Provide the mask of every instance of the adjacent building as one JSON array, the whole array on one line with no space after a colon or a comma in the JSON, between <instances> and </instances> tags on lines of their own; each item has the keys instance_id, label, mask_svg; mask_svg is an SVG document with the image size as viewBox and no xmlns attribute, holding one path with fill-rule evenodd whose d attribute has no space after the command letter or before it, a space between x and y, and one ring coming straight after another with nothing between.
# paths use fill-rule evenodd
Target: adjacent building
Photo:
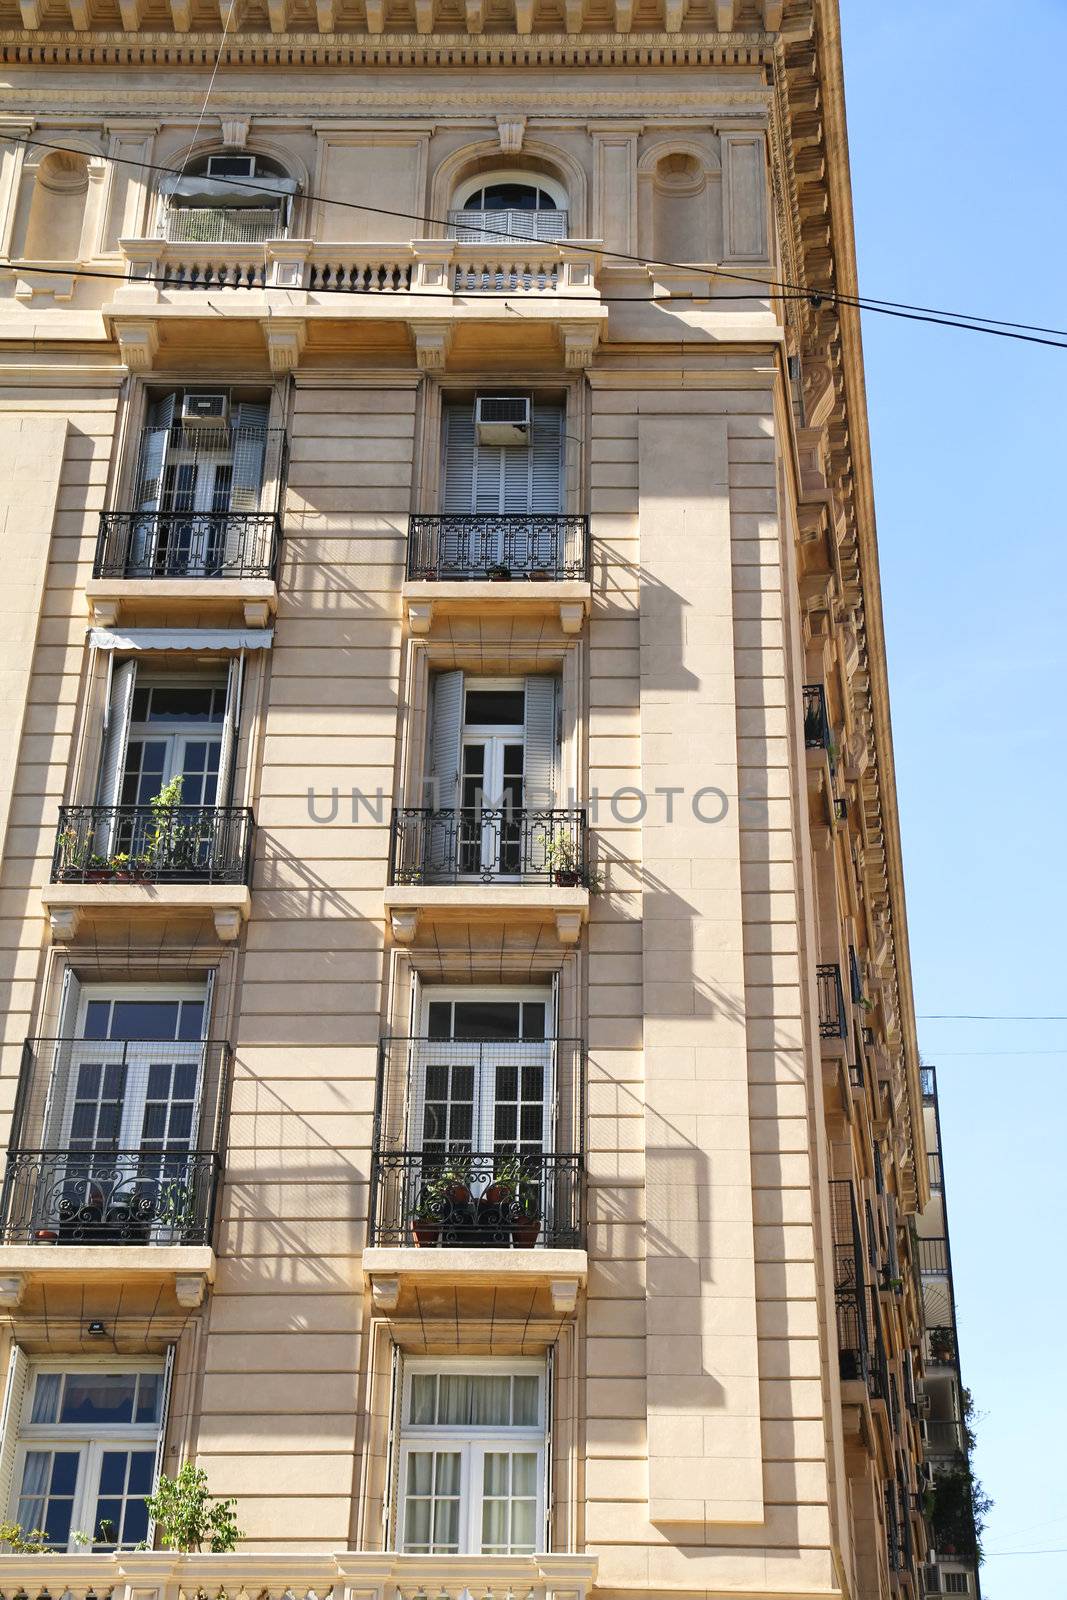
<instances>
[{"instance_id":1,"label":"adjacent building","mask_svg":"<svg viewBox=\"0 0 1067 1600\"><path fill-rule=\"evenodd\" d=\"M74 1595L586 1596L915 1597L924 1560L923 1258L912 1225L931 1193L908 956L858 315L846 299L856 289L837 6L822 0L243 0L0 0L5 82L0 136L0 392L5 518L0 954L5 985L0 1300L6 1341L0 1513L50 1550L0 1556L0 1591L27 1583ZM188 1459L237 1502L242 1542L229 1556L153 1554L144 1493Z\"/></svg>"}]
</instances>

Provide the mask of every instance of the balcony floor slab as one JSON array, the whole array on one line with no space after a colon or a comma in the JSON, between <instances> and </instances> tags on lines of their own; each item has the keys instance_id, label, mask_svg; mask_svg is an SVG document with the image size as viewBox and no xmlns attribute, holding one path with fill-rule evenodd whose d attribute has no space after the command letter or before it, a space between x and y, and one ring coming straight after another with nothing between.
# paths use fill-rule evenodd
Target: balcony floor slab
<instances>
[{"instance_id":1,"label":"balcony floor slab","mask_svg":"<svg viewBox=\"0 0 1067 1600\"><path fill-rule=\"evenodd\" d=\"M465 1297L464 1320L471 1324L479 1320L478 1300L492 1297L491 1313L487 1302L486 1313L505 1320L514 1290L520 1293L525 1314L536 1315L536 1298L543 1300L543 1313L557 1316L574 1312L579 1292L588 1277L588 1255L584 1249L550 1248L509 1249L495 1248L375 1246L363 1250L362 1271L377 1310L402 1318L418 1306L420 1313L432 1315L436 1302L447 1314L455 1314L460 1294Z\"/></svg>"},{"instance_id":2,"label":"balcony floor slab","mask_svg":"<svg viewBox=\"0 0 1067 1600\"><path fill-rule=\"evenodd\" d=\"M139 1327L165 1335L167 1325L180 1325L202 1302L216 1271L216 1256L211 1246L92 1244L88 1245L44 1244L0 1245L0 1306L17 1321L31 1324L44 1315L57 1322L99 1320L113 1333L112 1321L120 1316L135 1343Z\"/></svg>"},{"instance_id":3,"label":"balcony floor slab","mask_svg":"<svg viewBox=\"0 0 1067 1600\"><path fill-rule=\"evenodd\" d=\"M405 945L414 939L421 922L555 922L560 943L576 944L583 924L588 920L590 891L584 887L563 888L550 884L473 883L442 885L392 885L385 890L385 908L391 922L394 941Z\"/></svg>"},{"instance_id":4,"label":"balcony floor slab","mask_svg":"<svg viewBox=\"0 0 1067 1600\"><path fill-rule=\"evenodd\" d=\"M247 886L239 884L153 883L53 883L43 888L41 897L54 942L68 942L74 938L82 921L111 917L200 913L213 916L217 937L224 942L235 940L250 912L251 892Z\"/></svg>"},{"instance_id":5,"label":"balcony floor slab","mask_svg":"<svg viewBox=\"0 0 1067 1600\"><path fill-rule=\"evenodd\" d=\"M429 634L435 617L490 615L494 618L559 615L561 634L570 635L579 632L591 606L591 584L586 580L570 579L540 581L522 580L504 581L476 580L468 581L411 579L404 582L403 597L409 628L415 634Z\"/></svg>"},{"instance_id":6,"label":"balcony floor slab","mask_svg":"<svg viewBox=\"0 0 1067 1600\"><path fill-rule=\"evenodd\" d=\"M231 578L106 578L88 579L86 594L94 621L101 626L114 626L122 616L132 611L142 616L157 606L169 614L184 607L220 612L243 610L246 626L263 627L277 608L277 584L271 579Z\"/></svg>"}]
</instances>

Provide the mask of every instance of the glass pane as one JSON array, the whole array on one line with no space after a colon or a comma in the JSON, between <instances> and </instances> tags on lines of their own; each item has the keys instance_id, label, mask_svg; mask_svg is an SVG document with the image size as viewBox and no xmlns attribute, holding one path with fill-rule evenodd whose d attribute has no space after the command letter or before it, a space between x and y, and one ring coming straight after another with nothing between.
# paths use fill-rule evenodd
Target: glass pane
<instances>
[{"instance_id":1,"label":"glass pane","mask_svg":"<svg viewBox=\"0 0 1067 1600\"><path fill-rule=\"evenodd\" d=\"M144 1495L151 1492L155 1457L153 1451L135 1451L130 1453L130 1462L128 1484L128 1492L131 1497Z\"/></svg>"},{"instance_id":2,"label":"glass pane","mask_svg":"<svg viewBox=\"0 0 1067 1600\"><path fill-rule=\"evenodd\" d=\"M538 1041L545 1039L545 1018L546 1008L544 1002L523 1002L522 1038L528 1041Z\"/></svg>"},{"instance_id":3,"label":"glass pane","mask_svg":"<svg viewBox=\"0 0 1067 1600\"><path fill-rule=\"evenodd\" d=\"M199 1041L203 1036L204 1012L204 1002L187 1000L182 1002L178 1038L184 1041Z\"/></svg>"},{"instance_id":4,"label":"glass pane","mask_svg":"<svg viewBox=\"0 0 1067 1600\"><path fill-rule=\"evenodd\" d=\"M142 1496L150 1491L151 1483L149 1478L148 1486L127 1502L121 1533L122 1542L125 1547L135 1546L146 1538L148 1530L148 1511ZM131 1467L131 1494L133 1472Z\"/></svg>"},{"instance_id":5,"label":"glass pane","mask_svg":"<svg viewBox=\"0 0 1067 1600\"><path fill-rule=\"evenodd\" d=\"M99 1486L99 1490L102 1495L121 1495L125 1486L127 1459L127 1451L107 1451L103 1452Z\"/></svg>"},{"instance_id":6,"label":"glass pane","mask_svg":"<svg viewBox=\"0 0 1067 1600\"><path fill-rule=\"evenodd\" d=\"M83 1032L85 1038L92 1040L104 1040L107 1036L110 1002L105 1000L90 1000L87 1005L86 1016Z\"/></svg>"},{"instance_id":7,"label":"glass pane","mask_svg":"<svg viewBox=\"0 0 1067 1600\"><path fill-rule=\"evenodd\" d=\"M465 724L469 726L522 726L524 722L525 706L525 694L522 688L510 690L469 690L466 695Z\"/></svg>"},{"instance_id":8,"label":"glass pane","mask_svg":"<svg viewBox=\"0 0 1067 1600\"><path fill-rule=\"evenodd\" d=\"M446 1040L451 1037L451 1002L436 1001L429 1004L428 1011L428 1037L432 1039Z\"/></svg>"},{"instance_id":9,"label":"glass pane","mask_svg":"<svg viewBox=\"0 0 1067 1600\"><path fill-rule=\"evenodd\" d=\"M477 1376L472 1381L472 1409L470 1420L472 1424L480 1426L496 1425L508 1426L510 1419L510 1400L511 1378L506 1376Z\"/></svg>"},{"instance_id":10,"label":"glass pane","mask_svg":"<svg viewBox=\"0 0 1067 1600\"><path fill-rule=\"evenodd\" d=\"M459 1544L460 1501L452 1499L435 1502L434 1535L434 1551L441 1553L458 1553Z\"/></svg>"},{"instance_id":11,"label":"glass pane","mask_svg":"<svg viewBox=\"0 0 1067 1600\"><path fill-rule=\"evenodd\" d=\"M407 1551L417 1553L429 1553L431 1521L431 1502L427 1499L408 1499L405 1509L405 1533L404 1544Z\"/></svg>"},{"instance_id":12,"label":"glass pane","mask_svg":"<svg viewBox=\"0 0 1067 1600\"><path fill-rule=\"evenodd\" d=\"M508 1503L506 1499L487 1500L482 1501L482 1552L488 1554L497 1554L508 1553Z\"/></svg>"},{"instance_id":13,"label":"glass pane","mask_svg":"<svg viewBox=\"0 0 1067 1600\"><path fill-rule=\"evenodd\" d=\"M436 1396L436 1376L432 1374L413 1374L411 1385L409 1407L409 1422L413 1424L433 1424L435 1420Z\"/></svg>"},{"instance_id":14,"label":"glass pane","mask_svg":"<svg viewBox=\"0 0 1067 1600\"><path fill-rule=\"evenodd\" d=\"M137 1405L135 1419L137 1423L151 1423L159 1421L161 1378L159 1374L140 1374L138 1382Z\"/></svg>"},{"instance_id":15,"label":"glass pane","mask_svg":"<svg viewBox=\"0 0 1067 1600\"><path fill-rule=\"evenodd\" d=\"M471 1399L470 1401L471 1379L468 1375L442 1375L439 1381L438 1423L443 1426L469 1423Z\"/></svg>"},{"instance_id":16,"label":"glass pane","mask_svg":"<svg viewBox=\"0 0 1067 1600\"><path fill-rule=\"evenodd\" d=\"M496 1002L485 1000L456 1001L455 1012L455 1037L464 1040L492 1040L501 1041L518 1040L520 1008L517 1002Z\"/></svg>"},{"instance_id":17,"label":"glass pane","mask_svg":"<svg viewBox=\"0 0 1067 1600\"><path fill-rule=\"evenodd\" d=\"M132 1420L136 1377L131 1374L95 1373L95 1374L67 1374L60 1419L64 1422L93 1423L107 1422L128 1423Z\"/></svg>"},{"instance_id":18,"label":"glass pane","mask_svg":"<svg viewBox=\"0 0 1067 1600\"><path fill-rule=\"evenodd\" d=\"M440 1495L458 1495L460 1491L461 1473L460 1469L461 1461L459 1452L442 1452L437 1454L435 1464L436 1471L435 1494Z\"/></svg>"},{"instance_id":19,"label":"glass pane","mask_svg":"<svg viewBox=\"0 0 1067 1600\"><path fill-rule=\"evenodd\" d=\"M115 1000L111 1024L111 1038L118 1040L171 1040L175 1037L178 1012L178 1001L134 999L136 1000Z\"/></svg>"},{"instance_id":20,"label":"glass pane","mask_svg":"<svg viewBox=\"0 0 1067 1600\"><path fill-rule=\"evenodd\" d=\"M513 1412L512 1421L515 1426L535 1426L539 1423L538 1404L539 1378L535 1375L524 1375L513 1378Z\"/></svg>"},{"instance_id":21,"label":"glass pane","mask_svg":"<svg viewBox=\"0 0 1067 1600\"><path fill-rule=\"evenodd\" d=\"M58 1406L62 1375L58 1373L39 1373L36 1379L31 1417L31 1423L54 1423L58 1417Z\"/></svg>"},{"instance_id":22,"label":"glass pane","mask_svg":"<svg viewBox=\"0 0 1067 1600\"><path fill-rule=\"evenodd\" d=\"M507 1454L502 1452L494 1452L485 1454L484 1461L483 1490L486 1495L502 1496L508 1494L508 1470L509 1458Z\"/></svg>"},{"instance_id":23,"label":"glass pane","mask_svg":"<svg viewBox=\"0 0 1067 1600\"><path fill-rule=\"evenodd\" d=\"M212 688L184 685L172 687L156 687L152 689L148 721L213 721L214 699Z\"/></svg>"},{"instance_id":24,"label":"glass pane","mask_svg":"<svg viewBox=\"0 0 1067 1600\"><path fill-rule=\"evenodd\" d=\"M511 1508L511 1541L510 1554L532 1554L536 1546L536 1501L532 1499L513 1500Z\"/></svg>"},{"instance_id":25,"label":"glass pane","mask_svg":"<svg viewBox=\"0 0 1067 1600\"><path fill-rule=\"evenodd\" d=\"M536 1496L537 1476L537 1455L532 1452L515 1453L511 1458L512 1466L512 1495L517 1496Z\"/></svg>"},{"instance_id":26,"label":"glass pane","mask_svg":"<svg viewBox=\"0 0 1067 1600\"><path fill-rule=\"evenodd\" d=\"M431 1452L413 1452L408 1455L407 1474L407 1491L409 1495L427 1495L431 1492L432 1478L433 1456Z\"/></svg>"}]
</instances>

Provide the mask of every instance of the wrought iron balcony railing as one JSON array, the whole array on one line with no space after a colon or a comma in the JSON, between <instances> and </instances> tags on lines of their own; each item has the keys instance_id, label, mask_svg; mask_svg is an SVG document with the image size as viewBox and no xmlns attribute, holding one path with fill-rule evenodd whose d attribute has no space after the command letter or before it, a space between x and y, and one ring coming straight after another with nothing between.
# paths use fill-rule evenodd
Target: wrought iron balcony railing
<instances>
[{"instance_id":1,"label":"wrought iron balcony railing","mask_svg":"<svg viewBox=\"0 0 1067 1600\"><path fill-rule=\"evenodd\" d=\"M849 1179L830 1181L831 1222L834 1257L834 1284L840 1375L843 1380L861 1380L872 1398L889 1399L888 1367L877 1304L865 1279L865 1258L853 1186Z\"/></svg>"},{"instance_id":2,"label":"wrought iron balcony railing","mask_svg":"<svg viewBox=\"0 0 1067 1600\"><path fill-rule=\"evenodd\" d=\"M372 1153L371 1236L373 1244L429 1247L562 1248L580 1246L583 1238L583 1162L580 1154L500 1149L490 1152L452 1151L445 1153L378 1148Z\"/></svg>"},{"instance_id":3,"label":"wrought iron balcony railing","mask_svg":"<svg viewBox=\"0 0 1067 1600\"><path fill-rule=\"evenodd\" d=\"M825 688L820 684L803 686L804 736L806 749L823 749L830 753L832 766L832 737L827 710Z\"/></svg>"},{"instance_id":4,"label":"wrought iron balcony railing","mask_svg":"<svg viewBox=\"0 0 1067 1600\"><path fill-rule=\"evenodd\" d=\"M941 1324L928 1327L926 1331L926 1349L927 1361L934 1366L955 1366L957 1358L957 1345L955 1328L950 1325Z\"/></svg>"},{"instance_id":5,"label":"wrought iron balcony railing","mask_svg":"<svg viewBox=\"0 0 1067 1600\"><path fill-rule=\"evenodd\" d=\"M587 579L589 574L589 518L584 515L526 513L502 515L460 514L417 515L411 518L408 541L408 575L409 579L441 581Z\"/></svg>"},{"instance_id":6,"label":"wrought iron balcony railing","mask_svg":"<svg viewBox=\"0 0 1067 1600\"><path fill-rule=\"evenodd\" d=\"M826 963L817 965L817 982L820 1038L847 1038L847 1029L840 969L837 963Z\"/></svg>"},{"instance_id":7,"label":"wrought iron balcony railing","mask_svg":"<svg viewBox=\"0 0 1067 1600\"><path fill-rule=\"evenodd\" d=\"M949 1457L964 1453L965 1442L962 1423L955 1419L931 1419L925 1421L922 1428L927 1454L932 1457Z\"/></svg>"},{"instance_id":8,"label":"wrought iron balcony railing","mask_svg":"<svg viewBox=\"0 0 1067 1600\"><path fill-rule=\"evenodd\" d=\"M391 828L390 881L395 885L512 882L554 884L563 888L589 883L586 810L500 807L458 807L453 809L395 808Z\"/></svg>"},{"instance_id":9,"label":"wrought iron balcony railing","mask_svg":"<svg viewBox=\"0 0 1067 1600\"><path fill-rule=\"evenodd\" d=\"M61 806L51 874L52 882L180 882L226 884L250 884L254 820L251 810L243 807L210 807L96 806Z\"/></svg>"},{"instance_id":10,"label":"wrought iron balcony railing","mask_svg":"<svg viewBox=\"0 0 1067 1600\"><path fill-rule=\"evenodd\" d=\"M2 1236L4 1243L71 1244L209 1244L222 1162L218 1152L103 1149L84 1150L9 1150L2 1199Z\"/></svg>"},{"instance_id":11,"label":"wrought iron balcony railing","mask_svg":"<svg viewBox=\"0 0 1067 1600\"><path fill-rule=\"evenodd\" d=\"M93 574L94 578L159 579L271 578L275 575L280 523L276 513L192 512L168 511L136 512L101 512Z\"/></svg>"},{"instance_id":12,"label":"wrought iron balcony railing","mask_svg":"<svg viewBox=\"0 0 1067 1600\"><path fill-rule=\"evenodd\" d=\"M948 1242L945 1236L917 1238L919 1264L921 1273L924 1277L929 1276L946 1276L949 1270L948 1249Z\"/></svg>"}]
</instances>

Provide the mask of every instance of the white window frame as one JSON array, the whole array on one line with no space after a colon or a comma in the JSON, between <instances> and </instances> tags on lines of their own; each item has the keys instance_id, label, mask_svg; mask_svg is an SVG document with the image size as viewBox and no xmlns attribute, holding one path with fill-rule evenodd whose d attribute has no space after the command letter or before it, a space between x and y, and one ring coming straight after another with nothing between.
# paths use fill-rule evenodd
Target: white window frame
<instances>
[{"instance_id":1,"label":"white window frame","mask_svg":"<svg viewBox=\"0 0 1067 1600\"><path fill-rule=\"evenodd\" d=\"M404 1553L406 1536L407 1464L410 1454L434 1451L460 1454L460 1479L459 1554L481 1555L482 1489L485 1456L492 1452L534 1454L536 1494L534 1524L536 1548L545 1528L545 1468L548 1444L548 1367L544 1358L484 1358L467 1360L437 1360L430 1358L407 1358L404 1362L398 1452L396 1524L396 1550ZM496 1374L539 1377L537 1424L527 1427L411 1425L408 1421L413 1376L430 1373L447 1376Z\"/></svg>"},{"instance_id":2,"label":"white window frame","mask_svg":"<svg viewBox=\"0 0 1067 1600\"><path fill-rule=\"evenodd\" d=\"M455 189L450 209L455 210L465 209L470 198L484 188L500 184L520 185L543 191L554 199L557 211L569 211L569 201L567 191L560 182L542 173L523 168L505 167L474 175L461 182Z\"/></svg>"},{"instance_id":3,"label":"white window frame","mask_svg":"<svg viewBox=\"0 0 1067 1600\"><path fill-rule=\"evenodd\" d=\"M172 673L154 672L146 667L139 675L134 691L190 687L222 692L223 716L218 722L190 721L135 721L132 716L128 725L126 752L118 784L121 792L129 770L131 744L161 743L165 746L164 766L160 781L161 790L184 770L186 745L197 742L217 746L221 755L226 723L226 698L227 682L224 670L221 679L179 672ZM204 810L216 809L221 805L218 790L219 772L216 768L216 794L210 804L200 801ZM183 797L183 804L191 803Z\"/></svg>"},{"instance_id":4,"label":"white window frame","mask_svg":"<svg viewBox=\"0 0 1067 1600\"><path fill-rule=\"evenodd\" d=\"M25 1391L12 1472L11 1503L7 1509L11 1520L17 1519L27 1454L43 1450L77 1452L79 1459L71 1520L71 1535L78 1531L93 1534L103 1452L117 1448L152 1450L157 1457L161 1433L166 1424L166 1363L162 1358L134 1357L123 1359L83 1359L70 1355L32 1360ZM156 1424L77 1425L68 1423L32 1424L30 1420L38 1375L57 1372L142 1373L153 1373L159 1376L160 1418ZM66 1547L68 1552L80 1549L71 1536Z\"/></svg>"}]
</instances>

